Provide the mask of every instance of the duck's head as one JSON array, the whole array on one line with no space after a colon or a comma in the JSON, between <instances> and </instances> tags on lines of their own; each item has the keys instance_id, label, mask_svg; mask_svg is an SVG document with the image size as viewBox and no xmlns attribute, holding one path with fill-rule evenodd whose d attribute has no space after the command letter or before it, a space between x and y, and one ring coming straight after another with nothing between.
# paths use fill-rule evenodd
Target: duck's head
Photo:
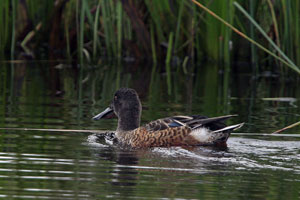
<instances>
[{"instance_id":1,"label":"duck's head","mask_svg":"<svg viewBox=\"0 0 300 200\"><path fill-rule=\"evenodd\" d=\"M133 130L138 127L139 127L140 123L141 111L141 104L137 93L135 90L128 88L121 88L114 94L113 99L111 105L102 112L92 118L96 120L104 118L110 118L115 114L118 118L118 126L117 131L126 131Z\"/></svg>"}]
</instances>

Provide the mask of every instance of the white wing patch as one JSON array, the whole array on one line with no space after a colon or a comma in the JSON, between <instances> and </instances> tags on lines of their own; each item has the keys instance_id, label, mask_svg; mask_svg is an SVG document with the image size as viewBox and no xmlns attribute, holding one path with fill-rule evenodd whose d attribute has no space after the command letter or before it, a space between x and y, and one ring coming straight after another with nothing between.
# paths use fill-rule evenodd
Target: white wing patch
<instances>
[{"instance_id":1,"label":"white wing patch","mask_svg":"<svg viewBox=\"0 0 300 200\"><path fill-rule=\"evenodd\" d=\"M196 140L200 142L205 142L210 141L211 133L211 131L209 129L205 128L199 128L194 130L190 133L190 137L191 136Z\"/></svg>"}]
</instances>

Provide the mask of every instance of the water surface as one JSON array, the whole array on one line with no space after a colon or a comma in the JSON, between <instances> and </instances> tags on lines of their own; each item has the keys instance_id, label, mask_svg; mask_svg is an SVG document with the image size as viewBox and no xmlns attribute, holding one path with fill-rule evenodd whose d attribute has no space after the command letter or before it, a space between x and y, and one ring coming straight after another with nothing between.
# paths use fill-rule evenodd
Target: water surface
<instances>
[{"instance_id":1,"label":"water surface","mask_svg":"<svg viewBox=\"0 0 300 200\"><path fill-rule=\"evenodd\" d=\"M239 117L228 120L228 124L246 122L244 127L230 137L227 150L209 147L185 148L176 147L170 148L155 148L147 150L129 150L100 141L92 133L80 132L17 130L0 130L0 199L103 199L107 198L140 199L300 199L300 127L295 127L282 134L268 134L300 120L300 91L297 82L287 78L283 80L268 76L254 76L244 73L226 75L217 71L214 65L203 66L194 73L187 76L174 72L172 76L171 94L169 96L165 70L142 67L119 67L109 64L98 66L86 66L82 69L75 69L68 65L48 62L14 64L1 63L0 72L0 127L54 129L99 130L114 130L116 126L116 119L93 122L90 118L108 106L115 90L120 87L131 87L136 89L141 97L144 110L142 119L142 123L162 117L180 114L200 114L213 116L238 113Z\"/></svg>"}]
</instances>

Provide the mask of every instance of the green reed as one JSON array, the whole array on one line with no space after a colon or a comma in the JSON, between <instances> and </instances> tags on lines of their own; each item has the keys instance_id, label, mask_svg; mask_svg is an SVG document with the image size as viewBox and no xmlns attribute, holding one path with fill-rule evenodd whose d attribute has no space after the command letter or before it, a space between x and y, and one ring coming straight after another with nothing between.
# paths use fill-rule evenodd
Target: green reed
<instances>
[{"instance_id":1,"label":"green reed","mask_svg":"<svg viewBox=\"0 0 300 200\"><path fill-rule=\"evenodd\" d=\"M240 48L232 29L209 13L201 9L192 1L177 0L171 1L152 0L138 1L131 1L125 5L124 1L116 0L112 1L102 0L69 0L62 9L61 21L54 22L52 17L60 8L53 1L47 0L41 4L38 0L15 1L3 0L0 5L0 51L1 57L6 52L10 52L12 58L20 52L18 45L26 43L27 52L34 52L38 59L40 47L49 40L52 24L61 23L61 31L57 33L64 47L63 51L66 58L77 58L81 61L90 61L97 62L102 55L111 58L132 57L139 56L135 58L152 56L152 61L156 63L162 61L170 61L175 56L179 66L184 66L185 73L189 72L187 61L215 60L225 63L230 63L233 54L241 51L247 54L247 48ZM276 50L275 58L283 61L290 65L290 69L297 71L300 60L300 50L299 46L300 40L300 5L299 1L284 0L270 1L272 0L261 1L257 0L245 1L224 0L220 1L203 0L198 2L228 23L236 27L251 38L251 60L254 63L261 60L261 55L255 45L260 43L263 48L267 49L268 45ZM267 31L258 27L264 27L262 20L265 14L271 19L271 23L267 24ZM21 30L20 23L28 24L32 23L31 27ZM138 17L134 18L127 15L132 11L136 11ZM225 65L225 70L230 71L231 65ZM150 54L144 49L148 44ZM172 33L172 47L170 47L170 37ZM137 37L144 33L145 38ZM40 23L41 29L35 30ZM146 28L141 32L140 27ZM23 12L20 8L27 9ZM231 49L231 43L233 43L233 49ZM264 38L259 37L262 33ZM25 13L25 20L22 13ZM260 7L265 7L263 11Z\"/></svg>"},{"instance_id":2,"label":"green reed","mask_svg":"<svg viewBox=\"0 0 300 200\"><path fill-rule=\"evenodd\" d=\"M79 27L79 32L77 32L77 35L79 35L78 46L78 51L80 63L84 62L83 61L83 54L84 50L83 52L84 38L84 23L85 15L84 15L85 13L86 1L82 1L80 8L80 13L79 22L80 20ZM76 5L79 6L79 3ZM79 8L76 9L79 10Z\"/></svg>"},{"instance_id":3,"label":"green reed","mask_svg":"<svg viewBox=\"0 0 300 200\"><path fill-rule=\"evenodd\" d=\"M256 65L255 69L255 73L257 70L257 61L258 61L256 48L254 44L252 43L250 44L251 50L251 61L252 65ZM255 2L253 0L249 0L249 10L250 10L249 12L251 17L254 18L255 14L254 11L255 13ZM250 27L250 38L254 39L255 40L256 40L255 36L254 27L254 26L251 22Z\"/></svg>"},{"instance_id":4,"label":"green reed","mask_svg":"<svg viewBox=\"0 0 300 200\"><path fill-rule=\"evenodd\" d=\"M99 22L100 8L100 4L101 0L99 0L96 11L94 23L93 32L93 57L94 61L96 59L97 51L97 47L100 46L101 46L99 42L98 32Z\"/></svg>"},{"instance_id":5,"label":"green reed","mask_svg":"<svg viewBox=\"0 0 300 200\"><path fill-rule=\"evenodd\" d=\"M172 91L171 85L172 87L171 80L171 71L170 66L172 54L173 48L173 35L174 35L172 31L169 36L168 46L166 60L166 65L167 77L168 93L170 95Z\"/></svg>"},{"instance_id":6,"label":"green reed","mask_svg":"<svg viewBox=\"0 0 300 200\"><path fill-rule=\"evenodd\" d=\"M155 42L154 31L154 27L152 23L151 26L150 30L151 34L151 42L152 58L153 63L156 67L157 61L156 49Z\"/></svg>"},{"instance_id":7,"label":"green reed","mask_svg":"<svg viewBox=\"0 0 300 200\"><path fill-rule=\"evenodd\" d=\"M42 3L38 0L27 0L26 2L27 12L29 19L34 23L32 24L36 25L41 22L44 26L45 27L46 27L46 23L49 22L49 18L53 12L54 6L54 5L53 1L51 1L47 0Z\"/></svg>"},{"instance_id":8,"label":"green reed","mask_svg":"<svg viewBox=\"0 0 300 200\"><path fill-rule=\"evenodd\" d=\"M206 31L206 39L207 37L206 43L207 53L209 57L215 60L218 60L219 55L219 51L220 39L222 30L221 23L212 16L208 14L206 14L206 21L205 25ZM219 15L223 14L222 12L222 8L227 7L226 3L228 2L226 1L222 1L219 3L210 3L212 2L208 0L205 3L206 5L209 4L211 5L208 5L213 12L218 13L219 13ZM226 16L221 16L222 18Z\"/></svg>"},{"instance_id":9,"label":"green reed","mask_svg":"<svg viewBox=\"0 0 300 200\"><path fill-rule=\"evenodd\" d=\"M16 16L16 1L14 0L12 0L12 25L11 40L11 46L10 59L12 60L14 59L15 47L15 32Z\"/></svg>"},{"instance_id":10,"label":"green reed","mask_svg":"<svg viewBox=\"0 0 300 200\"><path fill-rule=\"evenodd\" d=\"M185 1L180 1L179 4L179 9L177 18L176 29L174 43L174 48L177 49L178 45L180 41L179 42L180 32L181 30L180 29L182 21L183 16L184 4Z\"/></svg>"},{"instance_id":11,"label":"green reed","mask_svg":"<svg viewBox=\"0 0 300 200\"><path fill-rule=\"evenodd\" d=\"M170 16L170 12L169 11L167 7L166 9L166 3L165 1L161 1L161 3L158 3L157 0L153 1L149 0L145 0L145 3L147 7L147 11L148 10L151 17L151 21L153 21L155 28L155 33L157 38L159 42L162 41L167 41L166 36L164 32L166 27L163 26L167 24L164 22L165 18L167 15ZM165 12L166 16L163 17L160 15Z\"/></svg>"},{"instance_id":12,"label":"green reed","mask_svg":"<svg viewBox=\"0 0 300 200\"><path fill-rule=\"evenodd\" d=\"M299 48L300 40L300 3L299 1L295 1L293 6L292 7L292 13L293 11L292 17L294 26L294 30L292 34L292 36L294 39L294 43L293 45L296 58L297 63L300 63L300 46Z\"/></svg>"},{"instance_id":13,"label":"green reed","mask_svg":"<svg viewBox=\"0 0 300 200\"><path fill-rule=\"evenodd\" d=\"M8 0L3 0L0 4L0 14L1 18L0 23L0 48L1 58L4 54L4 52L7 45L8 45L10 32L11 29L9 28L11 23L11 20L9 15L9 11L10 1Z\"/></svg>"},{"instance_id":14,"label":"green reed","mask_svg":"<svg viewBox=\"0 0 300 200\"><path fill-rule=\"evenodd\" d=\"M107 53L109 57L117 56L121 56L122 34L122 9L121 4L118 0L118 2L108 1L103 0L100 5L102 9L102 15L103 21L102 23L104 35L105 45L107 49Z\"/></svg>"},{"instance_id":15,"label":"green reed","mask_svg":"<svg viewBox=\"0 0 300 200\"><path fill-rule=\"evenodd\" d=\"M267 34L258 24L236 1L234 4L244 15L245 15L258 30L265 38L271 45L279 54L284 60L281 59L281 58L267 50L263 48L262 49L277 59L284 63L289 67L300 74L300 70L293 62L289 57L285 55L285 54L273 41ZM259 47L261 48L262 47L258 46L258 43L254 43L255 44ZM250 40L249 41L253 43L254 42Z\"/></svg>"},{"instance_id":16,"label":"green reed","mask_svg":"<svg viewBox=\"0 0 300 200\"><path fill-rule=\"evenodd\" d=\"M283 49L287 54L290 58L295 57L295 61L296 59L299 66L300 56L299 54L300 52L299 44L300 40L300 30L299 32L300 26L300 5L299 1L281 1L281 5L280 10L283 15L280 15L279 20L280 28L279 32L283 39L282 43Z\"/></svg>"}]
</instances>

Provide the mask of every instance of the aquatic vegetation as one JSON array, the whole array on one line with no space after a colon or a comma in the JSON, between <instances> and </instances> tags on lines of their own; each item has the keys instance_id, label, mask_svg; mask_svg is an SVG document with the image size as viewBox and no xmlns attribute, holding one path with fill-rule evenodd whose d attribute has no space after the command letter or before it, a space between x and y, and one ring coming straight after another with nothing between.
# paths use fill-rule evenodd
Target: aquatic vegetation
<instances>
[{"instance_id":1,"label":"aquatic vegetation","mask_svg":"<svg viewBox=\"0 0 300 200\"><path fill-rule=\"evenodd\" d=\"M141 1L70 0L46 1L42 4L38 4L36 0L18 1L3 0L0 6L0 14L2 18L0 25L0 54L3 59L13 59L28 55L37 59L76 59L80 62L99 62L99 58L116 58L120 60L151 60L155 63L163 61L168 65L174 65L186 72L190 70L187 62L214 61L226 63L226 71L230 71L231 61L246 60L255 64L254 71L261 70L262 66L270 66L263 69L285 73L289 70L283 64L299 74L300 54L299 44L300 40L300 6L298 1L273 1L269 0L261 1L235 1L231 0L217 1L208 0L198 1L184 1L180 0L170 1L149 0ZM247 42L232 32L237 30L246 36L250 42ZM171 69L167 67L168 75ZM254 46L259 46L262 51ZM231 28L236 26L236 30Z\"/></svg>"}]
</instances>

